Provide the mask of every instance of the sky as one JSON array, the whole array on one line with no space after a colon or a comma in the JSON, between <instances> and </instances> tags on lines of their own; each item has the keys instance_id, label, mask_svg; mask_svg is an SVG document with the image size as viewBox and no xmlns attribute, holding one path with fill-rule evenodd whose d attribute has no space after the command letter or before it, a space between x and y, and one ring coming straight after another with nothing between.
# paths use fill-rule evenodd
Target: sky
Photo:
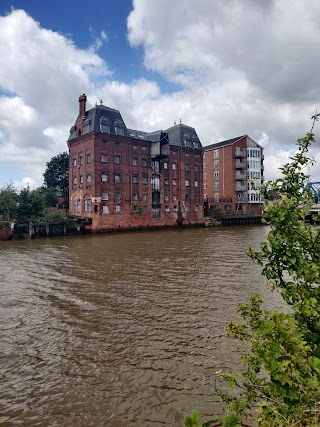
<instances>
[{"instance_id":1,"label":"sky","mask_svg":"<svg viewBox=\"0 0 320 427\"><path fill-rule=\"evenodd\" d=\"M183 123L195 128L203 146L246 134L265 148L265 176L267 180L279 177L279 169L296 150L296 140L304 135L311 127L311 117L320 107L320 2L316 0L173 0L96 0L91 2L68 0L0 0L0 188L11 181L19 189L29 186L33 188L42 185L46 163L54 156L66 150L69 131L78 114L78 97L84 93L88 96L87 109L91 108L102 99L103 104L120 111L127 127L147 131L169 128L181 119ZM320 147L318 138L311 151L317 163L309 171L312 181L320 181ZM320 136L320 122L314 132Z\"/></svg>"}]
</instances>

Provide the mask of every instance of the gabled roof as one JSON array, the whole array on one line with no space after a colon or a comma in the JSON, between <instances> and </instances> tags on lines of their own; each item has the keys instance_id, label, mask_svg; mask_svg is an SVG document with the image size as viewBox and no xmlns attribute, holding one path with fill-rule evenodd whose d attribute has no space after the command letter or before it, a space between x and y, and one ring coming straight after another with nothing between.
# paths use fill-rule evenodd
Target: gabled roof
<instances>
[{"instance_id":1,"label":"gabled roof","mask_svg":"<svg viewBox=\"0 0 320 427\"><path fill-rule=\"evenodd\" d=\"M225 146L232 145L236 142L242 139L247 137L247 135L243 135L238 137L216 143L206 146L202 147L205 151L218 148Z\"/></svg>"}]
</instances>

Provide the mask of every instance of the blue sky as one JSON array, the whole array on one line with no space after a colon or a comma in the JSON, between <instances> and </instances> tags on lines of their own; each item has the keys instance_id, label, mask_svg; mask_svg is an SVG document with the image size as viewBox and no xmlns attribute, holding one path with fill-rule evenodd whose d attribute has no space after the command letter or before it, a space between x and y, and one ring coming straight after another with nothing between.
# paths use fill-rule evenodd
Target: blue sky
<instances>
[{"instance_id":1,"label":"blue sky","mask_svg":"<svg viewBox=\"0 0 320 427\"><path fill-rule=\"evenodd\" d=\"M0 187L12 179L19 189L29 183L32 188L41 184L46 162L54 155L65 150L69 130L77 115L78 95L87 93L89 107L102 98L105 105L119 109L128 127L144 130L166 129L181 118L183 122L195 127L203 145L246 134L265 147L265 173L268 180L278 176L278 169L294 151L296 139L304 134L310 126L310 117L319 106L320 88L318 81L320 61L314 53L319 50L320 32L320 6L316 0L310 0L307 7L302 0L271 0L267 2L252 0L196 0L97 0L91 3L80 0L35 1L1 0L0 13ZM320 151L317 144L312 153L318 161L311 173L313 180L320 178Z\"/></svg>"}]
</instances>

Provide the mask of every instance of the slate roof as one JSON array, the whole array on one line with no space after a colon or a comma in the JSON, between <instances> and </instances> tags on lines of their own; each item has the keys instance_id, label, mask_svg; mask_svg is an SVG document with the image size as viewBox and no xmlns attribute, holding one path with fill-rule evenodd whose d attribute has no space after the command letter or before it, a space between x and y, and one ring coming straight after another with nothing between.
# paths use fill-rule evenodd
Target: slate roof
<instances>
[{"instance_id":1,"label":"slate roof","mask_svg":"<svg viewBox=\"0 0 320 427\"><path fill-rule=\"evenodd\" d=\"M166 130L158 130L151 133L127 128L119 111L102 105L98 105L87 111L83 126L83 135L92 132L103 132L113 134L115 134L115 127L117 126L123 128L124 136L152 142L156 142L169 137L169 144L172 145L194 148L195 146L200 149L202 147L196 132L194 128L181 123L173 126ZM76 138L76 121L74 126L71 126L69 140Z\"/></svg>"},{"instance_id":2,"label":"slate roof","mask_svg":"<svg viewBox=\"0 0 320 427\"><path fill-rule=\"evenodd\" d=\"M243 135L238 137L216 143L203 147L203 148L205 151L218 148L225 146L231 145L243 138L247 137L247 135Z\"/></svg>"},{"instance_id":3,"label":"slate roof","mask_svg":"<svg viewBox=\"0 0 320 427\"><path fill-rule=\"evenodd\" d=\"M196 132L194 128L184 124L180 123L173 126L165 130L169 135L170 145L188 147L192 148L194 146L193 143L198 143L200 148L202 147L201 143Z\"/></svg>"}]
</instances>

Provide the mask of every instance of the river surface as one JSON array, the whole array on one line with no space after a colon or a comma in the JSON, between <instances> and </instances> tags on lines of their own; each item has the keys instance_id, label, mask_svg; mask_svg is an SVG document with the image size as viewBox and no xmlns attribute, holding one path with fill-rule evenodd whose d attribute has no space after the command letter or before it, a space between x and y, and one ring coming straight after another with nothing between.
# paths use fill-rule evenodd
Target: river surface
<instances>
[{"instance_id":1,"label":"river surface","mask_svg":"<svg viewBox=\"0 0 320 427\"><path fill-rule=\"evenodd\" d=\"M270 292L260 275L260 268L247 258L245 252L250 245L257 249L268 228L261 226L238 227L174 230L51 238L46 239L0 242L0 426L43 426L180 427L183 423L183 417L196 407L203 417L221 413L221 408L214 391L217 370L237 367L236 343L225 336L225 325L231 319L237 319L236 306L255 290L267 296L267 303L271 306L279 305L279 295Z\"/></svg>"}]
</instances>

